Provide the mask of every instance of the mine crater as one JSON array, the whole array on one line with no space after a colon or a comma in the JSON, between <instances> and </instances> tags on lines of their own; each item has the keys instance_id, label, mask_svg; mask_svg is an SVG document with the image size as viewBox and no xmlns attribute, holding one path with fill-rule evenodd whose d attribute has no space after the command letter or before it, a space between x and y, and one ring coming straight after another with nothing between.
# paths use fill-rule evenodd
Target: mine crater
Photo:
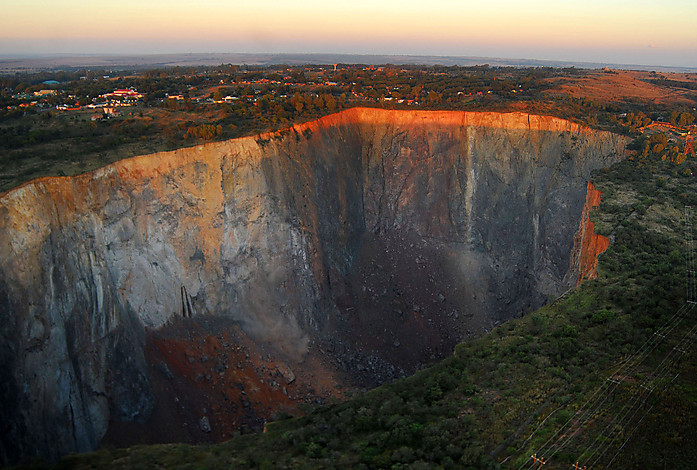
<instances>
[{"instance_id":1,"label":"mine crater","mask_svg":"<svg viewBox=\"0 0 697 470\"><path fill-rule=\"evenodd\" d=\"M92 450L102 443L124 445L143 442L223 440L237 432L259 431L267 420L299 412L300 405L344 398L345 391L365 389L412 373L424 365L450 354L455 344L487 332L492 326L540 307L591 273L602 241L593 237L587 213L598 197L588 184L592 169L606 167L623 157L627 138L551 117L512 113L393 111L356 108L277 132L132 158L75 178L40 178L0 195L0 332L3 338L0 354L6 386L0 398L0 414L8 429L2 438L3 460L10 462L36 455L53 458L68 452Z\"/></svg>"}]
</instances>

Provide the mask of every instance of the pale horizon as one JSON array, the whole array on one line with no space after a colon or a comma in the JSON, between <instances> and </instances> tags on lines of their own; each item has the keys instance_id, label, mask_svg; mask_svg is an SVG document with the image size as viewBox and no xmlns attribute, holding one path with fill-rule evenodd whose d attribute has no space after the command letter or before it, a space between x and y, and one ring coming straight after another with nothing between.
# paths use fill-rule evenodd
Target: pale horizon
<instances>
[{"instance_id":1,"label":"pale horizon","mask_svg":"<svg viewBox=\"0 0 697 470\"><path fill-rule=\"evenodd\" d=\"M697 67L697 3L692 0L640 1L601 1L597 0L557 2L531 0L525 3L508 0L494 0L474 3L448 0L420 1L381 1L356 0L348 4L337 5L311 0L293 2L267 1L260 5L216 0L203 0L194 4L177 1L152 0L148 2L123 1L117 2L73 0L56 4L35 0L11 1L4 8L4 27L0 34L0 55L100 54L105 55L133 55L202 53L329 54L408 55L482 57L677 67Z\"/></svg>"}]
</instances>

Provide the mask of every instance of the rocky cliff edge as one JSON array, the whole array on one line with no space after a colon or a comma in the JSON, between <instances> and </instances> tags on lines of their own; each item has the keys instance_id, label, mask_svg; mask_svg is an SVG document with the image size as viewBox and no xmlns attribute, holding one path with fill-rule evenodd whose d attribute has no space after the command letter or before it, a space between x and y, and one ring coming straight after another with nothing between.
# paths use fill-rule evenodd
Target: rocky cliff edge
<instances>
[{"instance_id":1,"label":"rocky cliff edge","mask_svg":"<svg viewBox=\"0 0 697 470\"><path fill-rule=\"evenodd\" d=\"M487 330L494 324L538 307L576 282L580 268L574 265L574 240L587 198L586 185L592 169L609 165L623 156L626 138L550 117L512 114L353 109L281 131L128 159L76 178L40 178L0 195L0 369L5 383L0 400L0 418L7 427L0 448L3 463L39 454L48 457L96 448L110 420L147 420L154 404L143 353L145 328L159 328L172 319L203 315L224 316L237 322L248 336L277 346L284 354L301 359L312 345L325 344L337 367L377 383L413 370L425 361L448 354L455 343Z\"/></svg>"}]
</instances>

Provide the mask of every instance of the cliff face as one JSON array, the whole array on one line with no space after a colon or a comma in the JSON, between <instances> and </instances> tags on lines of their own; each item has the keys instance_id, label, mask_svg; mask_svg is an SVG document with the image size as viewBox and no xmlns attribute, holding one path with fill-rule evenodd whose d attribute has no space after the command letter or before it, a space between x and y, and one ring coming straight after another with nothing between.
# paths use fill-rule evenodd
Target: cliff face
<instances>
[{"instance_id":1,"label":"cliff face","mask_svg":"<svg viewBox=\"0 0 697 470\"><path fill-rule=\"evenodd\" d=\"M551 117L489 113L389 111L354 109L283 131L130 159L76 178L45 178L31 182L0 196L0 364L5 384L0 401L0 419L9 426L1 441L4 462L36 454L52 456L95 448L111 420L146 420L154 405L143 353L145 328L159 328L174 318L204 315L224 316L237 322L248 336L274 345L300 361L309 348L323 346L336 366L374 383L412 370L419 363L449 352L456 342L540 305L575 283L580 269L573 261L574 239L586 200L586 183L592 169L606 166L622 157L625 139Z\"/></svg>"},{"instance_id":2,"label":"cliff face","mask_svg":"<svg viewBox=\"0 0 697 470\"><path fill-rule=\"evenodd\" d=\"M576 236L571 265L570 272L577 270L577 276L576 285L580 284L584 280L597 278L597 273L598 259L599 255L606 251L609 246L610 241L607 237L594 233L594 224L590 219L590 212L595 209L600 205L602 193L596 189L592 182L588 181L586 200L583 208L579 230Z\"/></svg>"}]
</instances>

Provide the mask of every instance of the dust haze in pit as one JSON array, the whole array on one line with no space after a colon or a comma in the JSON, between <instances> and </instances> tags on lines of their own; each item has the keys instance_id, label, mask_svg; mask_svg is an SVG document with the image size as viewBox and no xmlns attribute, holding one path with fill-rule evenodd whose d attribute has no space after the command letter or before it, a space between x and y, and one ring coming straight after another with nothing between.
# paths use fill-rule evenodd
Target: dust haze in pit
<instances>
[{"instance_id":1,"label":"dust haze in pit","mask_svg":"<svg viewBox=\"0 0 697 470\"><path fill-rule=\"evenodd\" d=\"M282 267L278 267L273 272L261 276L250 290L240 295L240 303L245 305L247 315L238 320L243 331L249 336L260 342L275 346L279 352L290 356L295 360L301 360L307 354L309 346L309 337L299 326L292 317L286 316L282 304L279 308L271 302L269 293L282 283Z\"/></svg>"}]
</instances>

